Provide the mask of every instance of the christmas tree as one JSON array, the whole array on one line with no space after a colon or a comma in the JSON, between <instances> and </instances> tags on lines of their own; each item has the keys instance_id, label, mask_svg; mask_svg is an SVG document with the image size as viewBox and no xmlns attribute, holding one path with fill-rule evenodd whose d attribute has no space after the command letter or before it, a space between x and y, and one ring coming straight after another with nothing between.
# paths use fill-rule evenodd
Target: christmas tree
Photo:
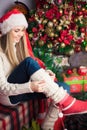
<instances>
[{"instance_id":1,"label":"christmas tree","mask_svg":"<svg viewBox=\"0 0 87 130\"><path fill-rule=\"evenodd\" d=\"M64 59L65 56L69 56L68 57L75 53L77 53L81 51L83 51L87 52L87 2L84 2L80 0L64 0L66 1L60 0L40 0L35 10L30 10L30 15L28 19L29 26L28 30L29 36L30 41L33 48L34 54L38 57L43 61L44 61L47 67L56 73L58 79L61 80L62 76L60 79L60 73L64 71L64 68L65 70L67 65L68 67L67 59L68 58Z\"/></svg>"}]
</instances>

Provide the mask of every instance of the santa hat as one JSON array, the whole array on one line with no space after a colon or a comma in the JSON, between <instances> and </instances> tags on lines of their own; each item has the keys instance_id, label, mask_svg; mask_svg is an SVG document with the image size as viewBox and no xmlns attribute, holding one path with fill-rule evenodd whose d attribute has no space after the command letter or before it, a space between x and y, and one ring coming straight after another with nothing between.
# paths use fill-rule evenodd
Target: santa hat
<instances>
[{"instance_id":1,"label":"santa hat","mask_svg":"<svg viewBox=\"0 0 87 130\"><path fill-rule=\"evenodd\" d=\"M8 12L3 16L0 18L0 30L2 34L3 35L7 33L13 28L17 26L24 26L26 29L28 26L28 24L26 19L23 13L21 12L17 9L14 9Z\"/></svg>"}]
</instances>

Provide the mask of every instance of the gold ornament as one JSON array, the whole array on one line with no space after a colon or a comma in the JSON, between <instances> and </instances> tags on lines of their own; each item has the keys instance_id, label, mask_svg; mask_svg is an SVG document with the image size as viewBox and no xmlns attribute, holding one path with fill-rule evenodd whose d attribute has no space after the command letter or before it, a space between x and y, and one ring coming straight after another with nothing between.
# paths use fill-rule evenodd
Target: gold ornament
<instances>
[{"instance_id":1,"label":"gold ornament","mask_svg":"<svg viewBox=\"0 0 87 130\"><path fill-rule=\"evenodd\" d=\"M73 44L72 47L75 48L75 44Z\"/></svg>"},{"instance_id":2,"label":"gold ornament","mask_svg":"<svg viewBox=\"0 0 87 130\"><path fill-rule=\"evenodd\" d=\"M35 16L35 20L37 20L38 22L39 19L37 15Z\"/></svg>"},{"instance_id":3,"label":"gold ornament","mask_svg":"<svg viewBox=\"0 0 87 130\"><path fill-rule=\"evenodd\" d=\"M43 18L40 18L39 21L41 24L43 20Z\"/></svg>"},{"instance_id":4,"label":"gold ornament","mask_svg":"<svg viewBox=\"0 0 87 130\"><path fill-rule=\"evenodd\" d=\"M52 46L52 43L48 43L48 46L47 44L48 48L52 48L53 44Z\"/></svg>"},{"instance_id":5,"label":"gold ornament","mask_svg":"<svg viewBox=\"0 0 87 130\"><path fill-rule=\"evenodd\" d=\"M61 47L64 48L66 46L65 43L61 43Z\"/></svg>"},{"instance_id":6,"label":"gold ornament","mask_svg":"<svg viewBox=\"0 0 87 130\"><path fill-rule=\"evenodd\" d=\"M78 20L78 18L75 18L74 21L77 22Z\"/></svg>"},{"instance_id":7,"label":"gold ornament","mask_svg":"<svg viewBox=\"0 0 87 130\"><path fill-rule=\"evenodd\" d=\"M58 34L54 34L54 37L58 37Z\"/></svg>"},{"instance_id":8,"label":"gold ornament","mask_svg":"<svg viewBox=\"0 0 87 130\"><path fill-rule=\"evenodd\" d=\"M58 20L54 18L52 21L54 22L52 23L56 23L57 21Z\"/></svg>"},{"instance_id":9,"label":"gold ornament","mask_svg":"<svg viewBox=\"0 0 87 130\"><path fill-rule=\"evenodd\" d=\"M49 21L46 19L45 19L41 22L44 24L45 24Z\"/></svg>"},{"instance_id":10,"label":"gold ornament","mask_svg":"<svg viewBox=\"0 0 87 130\"><path fill-rule=\"evenodd\" d=\"M42 46L44 45L44 41L43 40L39 40L38 43L41 47Z\"/></svg>"},{"instance_id":11,"label":"gold ornament","mask_svg":"<svg viewBox=\"0 0 87 130\"><path fill-rule=\"evenodd\" d=\"M73 49L69 51L69 54L70 56L74 54L74 50Z\"/></svg>"},{"instance_id":12,"label":"gold ornament","mask_svg":"<svg viewBox=\"0 0 87 130\"><path fill-rule=\"evenodd\" d=\"M63 11L61 8L59 11L62 15Z\"/></svg>"},{"instance_id":13,"label":"gold ornament","mask_svg":"<svg viewBox=\"0 0 87 130\"><path fill-rule=\"evenodd\" d=\"M66 24L70 24L70 21L66 20L65 23Z\"/></svg>"},{"instance_id":14,"label":"gold ornament","mask_svg":"<svg viewBox=\"0 0 87 130\"><path fill-rule=\"evenodd\" d=\"M54 30L52 28L46 27L45 31L48 35L49 34Z\"/></svg>"},{"instance_id":15,"label":"gold ornament","mask_svg":"<svg viewBox=\"0 0 87 130\"><path fill-rule=\"evenodd\" d=\"M60 19L60 26L64 25L64 24L66 20L65 17L64 19Z\"/></svg>"},{"instance_id":16,"label":"gold ornament","mask_svg":"<svg viewBox=\"0 0 87 130\"><path fill-rule=\"evenodd\" d=\"M48 9L48 5L46 3L44 6L45 9Z\"/></svg>"},{"instance_id":17,"label":"gold ornament","mask_svg":"<svg viewBox=\"0 0 87 130\"><path fill-rule=\"evenodd\" d=\"M50 34L49 32L49 37L54 37L54 33L52 31Z\"/></svg>"},{"instance_id":18,"label":"gold ornament","mask_svg":"<svg viewBox=\"0 0 87 130\"><path fill-rule=\"evenodd\" d=\"M57 27L56 25L56 29L59 31L62 30L62 26L58 25Z\"/></svg>"},{"instance_id":19,"label":"gold ornament","mask_svg":"<svg viewBox=\"0 0 87 130\"><path fill-rule=\"evenodd\" d=\"M82 8L82 11L85 11L85 8Z\"/></svg>"},{"instance_id":20,"label":"gold ornament","mask_svg":"<svg viewBox=\"0 0 87 130\"><path fill-rule=\"evenodd\" d=\"M49 21L47 25L48 25L48 27L52 28L53 26L53 22Z\"/></svg>"},{"instance_id":21,"label":"gold ornament","mask_svg":"<svg viewBox=\"0 0 87 130\"><path fill-rule=\"evenodd\" d=\"M30 39L33 38L33 33L30 33L29 36Z\"/></svg>"}]
</instances>

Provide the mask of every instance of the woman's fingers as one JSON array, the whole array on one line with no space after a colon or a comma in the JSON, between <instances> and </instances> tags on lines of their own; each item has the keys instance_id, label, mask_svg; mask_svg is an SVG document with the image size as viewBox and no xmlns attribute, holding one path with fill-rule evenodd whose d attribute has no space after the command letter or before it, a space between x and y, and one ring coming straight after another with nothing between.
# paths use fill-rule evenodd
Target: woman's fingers
<instances>
[{"instance_id":1,"label":"woman's fingers","mask_svg":"<svg viewBox=\"0 0 87 130\"><path fill-rule=\"evenodd\" d=\"M44 86L46 85L45 81L41 80L43 81L32 81L31 83L31 87L32 91L37 92L43 92L44 90Z\"/></svg>"}]
</instances>

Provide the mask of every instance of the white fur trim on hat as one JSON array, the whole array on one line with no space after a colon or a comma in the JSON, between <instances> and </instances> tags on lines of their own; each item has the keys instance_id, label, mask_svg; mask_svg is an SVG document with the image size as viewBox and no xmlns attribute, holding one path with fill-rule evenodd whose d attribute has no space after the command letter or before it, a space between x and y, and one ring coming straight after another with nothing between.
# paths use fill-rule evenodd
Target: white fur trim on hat
<instances>
[{"instance_id":1,"label":"white fur trim on hat","mask_svg":"<svg viewBox=\"0 0 87 130\"><path fill-rule=\"evenodd\" d=\"M20 14L13 14L10 16L0 24L0 27L2 35L6 34L8 32L12 29L17 26L24 26L26 29L28 26L28 25L27 21L25 17L22 13L18 13Z\"/></svg>"}]
</instances>

